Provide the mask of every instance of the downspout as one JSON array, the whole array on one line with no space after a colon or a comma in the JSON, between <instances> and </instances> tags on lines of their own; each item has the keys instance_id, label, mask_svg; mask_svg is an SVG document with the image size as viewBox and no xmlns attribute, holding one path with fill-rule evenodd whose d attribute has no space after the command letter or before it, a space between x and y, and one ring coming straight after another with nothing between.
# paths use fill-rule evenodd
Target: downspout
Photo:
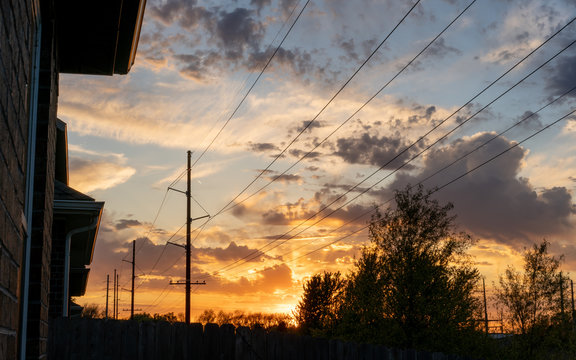
<instances>
[{"instance_id":1,"label":"downspout","mask_svg":"<svg viewBox=\"0 0 576 360\"><path fill-rule=\"evenodd\" d=\"M63 304L63 317L69 317L69 288L70 266L70 254L71 240L74 235L91 230L95 229L98 225L99 221L99 216L95 216L93 222L89 225L71 230L67 233L65 241L65 250L64 269Z\"/></svg>"},{"instance_id":2,"label":"downspout","mask_svg":"<svg viewBox=\"0 0 576 360\"><path fill-rule=\"evenodd\" d=\"M23 246L23 254L22 258L20 280L21 294L19 300L20 304L18 344L18 358L22 360L26 359L28 314L31 254L33 201L34 199L34 180L35 164L37 119L39 82L40 72L41 44L42 26L39 0L32 1L34 24L36 27L32 63L30 87L30 97L28 105L30 110L29 119L26 173L26 187L23 224L25 228L25 240Z\"/></svg>"}]
</instances>

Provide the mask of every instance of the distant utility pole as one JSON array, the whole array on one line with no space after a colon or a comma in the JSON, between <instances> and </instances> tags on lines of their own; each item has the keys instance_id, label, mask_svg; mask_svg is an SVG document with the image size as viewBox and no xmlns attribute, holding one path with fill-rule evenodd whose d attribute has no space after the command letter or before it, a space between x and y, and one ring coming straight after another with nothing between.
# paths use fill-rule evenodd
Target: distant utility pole
<instances>
[{"instance_id":1,"label":"distant utility pole","mask_svg":"<svg viewBox=\"0 0 576 360\"><path fill-rule=\"evenodd\" d=\"M489 324L487 308L487 302L486 295L485 282L484 278L482 278L483 282L483 295L484 303L485 321L485 331L487 335L489 332Z\"/></svg>"},{"instance_id":2,"label":"distant utility pole","mask_svg":"<svg viewBox=\"0 0 576 360\"><path fill-rule=\"evenodd\" d=\"M115 319L116 319L117 298L117 276L116 269L114 269L113 288L113 313L112 318Z\"/></svg>"},{"instance_id":3,"label":"distant utility pole","mask_svg":"<svg viewBox=\"0 0 576 360\"><path fill-rule=\"evenodd\" d=\"M192 155L191 151L187 151L187 190L185 192L169 187L169 189L179 192L184 193L186 196L187 201L186 206L186 245L184 246L173 243L168 243L185 248L186 254L186 279L184 283L180 282L170 282L171 285L185 285L186 296L185 301L185 320L187 324L190 324L190 305L191 285L206 285L205 280L201 283L197 282L191 284L191 224L193 220L197 220L208 217L210 216L207 215L193 219L191 217L191 155Z\"/></svg>"},{"instance_id":4,"label":"distant utility pole","mask_svg":"<svg viewBox=\"0 0 576 360\"><path fill-rule=\"evenodd\" d=\"M562 322L566 321L565 320L564 297L564 291L563 287L564 283L564 279L562 275L562 272L560 272L559 277L560 292L561 312Z\"/></svg>"},{"instance_id":5,"label":"distant utility pole","mask_svg":"<svg viewBox=\"0 0 576 360\"><path fill-rule=\"evenodd\" d=\"M131 288L130 293L131 291L131 311L130 320L132 320L134 315L134 299L135 289L134 285L135 281L135 240L133 240L132 245L133 243L132 250L132 261L122 260L129 263L132 265L132 273Z\"/></svg>"},{"instance_id":6,"label":"distant utility pole","mask_svg":"<svg viewBox=\"0 0 576 360\"><path fill-rule=\"evenodd\" d=\"M119 274L116 274L116 306L115 319L118 319L119 305Z\"/></svg>"},{"instance_id":7,"label":"distant utility pole","mask_svg":"<svg viewBox=\"0 0 576 360\"><path fill-rule=\"evenodd\" d=\"M571 307L572 320L572 324L573 330L576 330L576 318L574 296L574 291L573 280L569 280L571 281L571 303L572 309Z\"/></svg>"},{"instance_id":8,"label":"distant utility pole","mask_svg":"<svg viewBox=\"0 0 576 360\"><path fill-rule=\"evenodd\" d=\"M106 303L105 314L105 318L108 319L108 313L109 295L109 274L107 274L107 279L106 296Z\"/></svg>"}]
</instances>

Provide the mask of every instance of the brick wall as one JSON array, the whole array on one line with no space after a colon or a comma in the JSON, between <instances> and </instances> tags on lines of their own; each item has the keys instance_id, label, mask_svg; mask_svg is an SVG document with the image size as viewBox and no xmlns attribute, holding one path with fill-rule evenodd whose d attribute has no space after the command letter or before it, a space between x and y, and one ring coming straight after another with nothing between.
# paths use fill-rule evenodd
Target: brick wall
<instances>
[{"instance_id":1,"label":"brick wall","mask_svg":"<svg viewBox=\"0 0 576 360\"><path fill-rule=\"evenodd\" d=\"M23 247L26 235L24 231L22 221L25 207L26 171L29 109L29 86L32 72L31 67L34 45L35 21L30 0L1 0L0 5L0 359L16 359L19 327L20 279Z\"/></svg>"},{"instance_id":2,"label":"brick wall","mask_svg":"<svg viewBox=\"0 0 576 360\"><path fill-rule=\"evenodd\" d=\"M54 182L57 127L56 120L58 89L57 47L55 41L55 26L49 15L53 13L52 1L42 1L41 5L42 21L42 36L37 116L36 146L34 176L34 195L32 221L32 234L30 272L30 287L28 307L27 339L26 354L26 359L38 359L46 357L48 333L48 310L49 306L51 234L53 216Z\"/></svg>"},{"instance_id":3,"label":"brick wall","mask_svg":"<svg viewBox=\"0 0 576 360\"><path fill-rule=\"evenodd\" d=\"M57 318L62 316L62 305L64 297L64 279L66 232L66 220L55 216L52 229L52 246L50 284L50 299L49 318Z\"/></svg>"}]
</instances>

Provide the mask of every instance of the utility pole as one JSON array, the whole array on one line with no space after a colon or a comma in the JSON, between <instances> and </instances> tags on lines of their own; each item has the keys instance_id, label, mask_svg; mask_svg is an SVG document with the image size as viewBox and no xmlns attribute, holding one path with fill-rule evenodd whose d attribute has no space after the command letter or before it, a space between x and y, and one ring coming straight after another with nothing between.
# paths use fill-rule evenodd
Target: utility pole
<instances>
[{"instance_id":1,"label":"utility pole","mask_svg":"<svg viewBox=\"0 0 576 360\"><path fill-rule=\"evenodd\" d=\"M489 323L487 309L487 302L486 295L485 282L484 278L482 278L483 282L483 295L484 303L485 321L485 331L487 335L489 331Z\"/></svg>"},{"instance_id":2,"label":"utility pole","mask_svg":"<svg viewBox=\"0 0 576 360\"><path fill-rule=\"evenodd\" d=\"M133 240L133 247L132 256L133 254L132 261L132 277L131 304L131 314L130 318L132 321L134 314L134 303L135 289L134 285L135 281L135 240Z\"/></svg>"},{"instance_id":3,"label":"utility pole","mask_svg":"<svg viewBox=\"0 0 576 360\"><path fill-rule=\"evenodd\" d=\"M135 280L135 240L133 240L132 253L132 261L122 260L129 263L132 265L132 271L131 288L130 293L131 291L131 311L130 320L132 320L134 315L134 302L135 286L134 288Z\"/></svg>"},{"instance_id":4,"label":"utility pole","mask_svg":"<svg viewBox=\"0 0 576 360\"><path fill-rule=\"evenodd\" d=\"M116 319L116 315L117 299L117 287L116 283L117 279L116 269L114 269L113 288L113 314L112 318L115 319Z\"/></svg>"},{"instance_id":5,"label":"utility pole","mask_svg":"<svg viewBox=\"0 0 576 360\"><path fill-rule=\"evenodd\" d=\"M108 313L109 295L109 274L107 274L107 279L106 296L106 302L105 315L105 319L108 319Z\"/></svg>"},{"instance_id":6,"label":"utility pole","mask_svg":"<svg viewBox=\"0 0 576 360\"><path fill-rule=\"evenodd\" d=\"M564 281L562 274L562 272L560 272L559 277L560 291L561 311L562 322L564 323L565 319L564 299L564 291L563 287Z\"/></svg>"},{"instance_id":7,"label":"utility pole","mask_svg":"<svg viewBox=\"0 0 576 360\"><path fill-rule=\"evenodd\" d=\"M571 280L571 303L572 307L571 311L572 315L572 323L573 331L576 331L576 320L574 296L574 293L573 280Z\"/></svg>"},{"instance_id":8,"label":"utility pole","mask_svg":"<svg viewBox=\"0 0 576 360\"><path fill-rule=\"evenodd\" d=\"M115 319L118 319L119 305L119 274L116 274L116 306Z\"/></svg>"},{"instance_id":9,"label":"utility pole","mask_svg":"<svg viewBox=\"0 0 576 360\"><path fill-rule=\"evenodd\" d=\"M191 285L190 286L191 276L191 230L191 152L189 149L187 152L187 175L186 206L186 275L186 288L185 311L185 320L187 324L190 324L190 307Z\"/></svg>"},{"instance_id":10,"label":"utility pole","mask_svg":"<svg viewBox=\"0 0 576 360\"><path fill-rule=\"evenodd\" d=\"M185 320L187 324L190 324L190 307L191 285L206 285L205 281L199 282L191 283L191 224L193 220L197 220L208 217L209 215L202 216L194 219L191 218L191 160L192 152L187 150L187 187L185 192L170 187L167 189L186 194L186 246L169 242L167 243L185 248L186 254L186 279L184 283L179 281L175 282L170 282L171 285L180 285L184 284L186 293L185 302Z\"/></svg>"}]
</instances>

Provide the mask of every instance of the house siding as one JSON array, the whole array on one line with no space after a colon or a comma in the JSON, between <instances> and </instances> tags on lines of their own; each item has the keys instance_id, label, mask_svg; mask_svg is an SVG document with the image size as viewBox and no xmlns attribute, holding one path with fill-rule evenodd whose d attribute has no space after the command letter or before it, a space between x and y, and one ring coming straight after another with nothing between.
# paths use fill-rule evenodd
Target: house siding
<instances>
[{"instance_id":1,"label":"house siding","mask_svg":"<svg viewBox=\"0 0 576 360\"><path fill-rule=\"evenodd\" d=\"M23 221L25 206L27 146L28 140L30 84L32 71L31 67L34 44L35 25L36 21L32 9L32 1L0 0L0 213L0 359L15 359L17 355L21 293L20 286L24 244L26 236Z\"/></svg>"},{"instance_id":2,"label":"house siding","mask_svg":"<svg viewBox=\"0 0 576 360\"><path fill-rule=\"evenodd\" d=\"M42 22L42 35L36 133L36 151L35 155L33 209L31 230L32 236L30 256L28 314L26 359L40 359L45 357L47 352L50 275L51 234L53 215L54 185L56 142L57 128L56 121L58 88L57 48L55 42L55 26L49 15L53 13L52 2L44 0L41 4Z\"/></svg>"}]
</instances>

